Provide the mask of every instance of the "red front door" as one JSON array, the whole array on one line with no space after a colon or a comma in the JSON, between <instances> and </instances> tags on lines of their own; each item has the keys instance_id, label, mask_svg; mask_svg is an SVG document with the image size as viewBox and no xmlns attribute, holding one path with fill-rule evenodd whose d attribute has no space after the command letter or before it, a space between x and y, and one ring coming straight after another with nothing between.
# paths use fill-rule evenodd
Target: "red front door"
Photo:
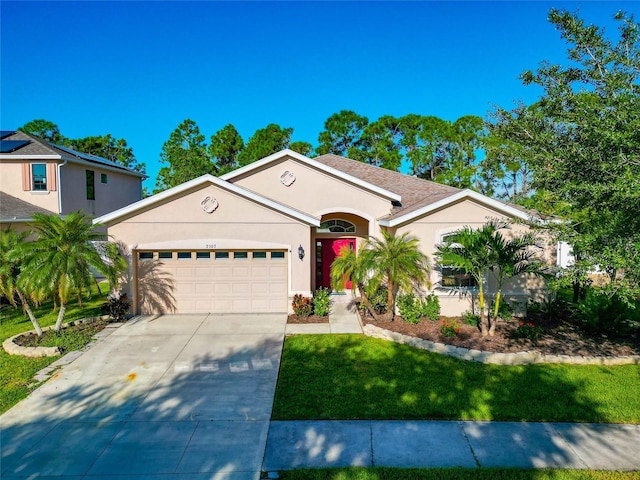
<instances>
[{"instance_id":1,"label":"red front door","mask_svg":"<svg viewBox=\"0 0 640 480\"><path fill-rule=\"evenodd\" d=\"M338 256L342 248L346 246L352 250L355 250L356 244L355 238L348 238L346 239L319 239L317 242L318 267L318 273L317 277L318 283L317 287L326 287L331 289L331 265L336 257ZM351 281L348 281L346 285L346 289L351 289Z\"/></svg>"}]
</instances>

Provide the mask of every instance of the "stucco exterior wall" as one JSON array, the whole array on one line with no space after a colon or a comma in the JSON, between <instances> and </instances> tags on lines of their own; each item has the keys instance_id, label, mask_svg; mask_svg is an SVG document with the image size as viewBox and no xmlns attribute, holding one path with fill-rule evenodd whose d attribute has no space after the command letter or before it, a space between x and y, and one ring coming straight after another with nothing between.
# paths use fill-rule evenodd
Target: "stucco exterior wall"
<instances>
[{"instance_id":1,"label":"stucco exterior wall","mask_svg":"<svg viewBox=\"0 0 640 480\"><path fill-rule=\"evenodd\" d=\"M390 213L392 206L391 201L383 198L376 194L364 190L358 186L354 185L287 157L281 161L272 163L260 170L255 170L244 176L233 178L231 182L297 209L319 217L325 214L336 212L350 213L358 215L369 220L372 230L368 233L375 236L381 232L374 220ZM288 171L295 175L295 180L289 187L282 183L281 176Z\"/></svg>"},{"instance_id":2,"label":"stucco exterior wall","mask_svg":"<svg viewBox=\"0 0 640 480\"><path fill-rule=\"evenodd\" d=\"M489 219L511 220L488 207L468 199L418 219L408 224L401 226L396 229L397 234L408 232L419 238L421 248L429 257L432 268L430 279L432 286L432 291L439 297L442 315L449 316L455 316L465 311L472 309L472 302L477 302L476 293L472 288L462 293L439 287L440 274L435 267L436 261L434 254L436 250L436 245L441 242L443 236L467 226L475 229L482 227ZM526 303L527 296L532 296L538 299L545 292L545 281L539 277L527 276L520 276L506 282L503 286L503 296L511 303ZM529 230L526 225L515 224L509 229L502 232L506 237L523 233ZM495 278L492 274L488 274L485 279L485 291L490 294L495 291L496 283ZM547 262L552 259L545 258L546 250L541 249L540 254ZM487 302L491 302L491 297L487 295Z\"/></svg>"},{"instance_id":3,"label":"stucco exterior wall","mask_svg":"<svg viewBox=\"0 0 640 480\"><path fill-rule=\"evenodd\" d=\"M87 215L98 216L106 214L140 200L142 191L141 178L108 170L102 169L97 165L86 166L68 163L61 168L62 213L65 214L82 209ZM86 175L86 170L93 170L94 176L95 200L87 200ZM107 184L101 183L101 174L107 174Z\"/></svg>"},{"instance_id":4,"label":"stucco exterior wall","mask_svg":"<svg viewBox=\"0 0 640 480\"><path fill-rule=\"evenodd\" d=\"M10 195L32 204L50 211L53 213L58 213L58 184L55 191L41 191L23 190L22 168L23 162L11 162L4 160L0 164L0 190ZM42 161L33 163L54 164L57 162L48 162ZM48 182L52 181L48 178Z\"/></svg>"},{"instance_id":5,"label":"stucco exterior wall","mask_svg":"<svg viewBox=\"0 0 640 480\"><path fill-rule=\"evenodd\" d=\"M312 243L310 227L291 217L253 202L217 186L207 186L187 193L180 197L169 199L163 204L149 209L108 227L108 233L117 241L124 243L130 250L147 247L151 244L163 243L166 248L176 247L197 249L242 250L255 248L276 249L287 249L290 253L290 296L297 292L310 295ZM218 206L213 213L206 213L200 203L208 196L216 199ZM307 253L303 260L298 259L297 250L301 244ZM129 289L129 295L134 293Z\"/></svg>"}]
</instances>

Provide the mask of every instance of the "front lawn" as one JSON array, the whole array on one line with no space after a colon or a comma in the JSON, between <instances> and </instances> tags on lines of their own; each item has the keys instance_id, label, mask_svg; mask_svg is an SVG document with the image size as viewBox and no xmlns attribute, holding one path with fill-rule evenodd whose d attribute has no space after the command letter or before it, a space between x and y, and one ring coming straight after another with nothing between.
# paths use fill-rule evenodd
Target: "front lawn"
<instances>
[{"instance_id":1,"label":"front lawn","mask_svg":"<svg viewBox=\"0 0 640 480\"><path fill-rule=\"evenodd\" d=\"M280 479L285 480L630 480L638 478L638 472L612 472L608 471L513 469L486 468L478 469L451 468L443 469L439 468L431 469L363 468L348 468L297 470L286 471L280 472Z\"/></svg>"},{"instance_id":2,"label":"front lawn","mask_svg":"<svg viewBox=\"0 0 640 480\"><path fill-rule=\"evenodd\" d=\"M33 377L38 371L52 363L60 357L30 358L9 355L0 347L0 383L2 387L0 391L0 413L4 412L28 395L38 384L33 381ZM0 343L11 336L34 329L31 322L19 307L15 308L9 305L4 305L0 311ZM97 287L92 287L91 298L83 298L83 308L79 307L76 302L70 303L67 308L64 322L102 315L101 307L108 292L108 285L106 283L100 285L103 295L98 294ZM53 312L53 301L48 301L39 306L34 312L42 327L55 324L57 316L57 311ZM66 342L62 338L60 342Z\"/></svg>"},{"instance_id":3,"label":"front lawn","mask_svg":"<svg viewBox=\"0 0 640 480\"><path fill-rule=\"evenodd\" d=\"M508 366L488 365L466 361L421 350L392 342L356 335L301 335L288 337L285 341L272 418L276 420L313 419L417 419L640 423L640 365L616 366L548 365Z\"/></svg>"}]
</instances>

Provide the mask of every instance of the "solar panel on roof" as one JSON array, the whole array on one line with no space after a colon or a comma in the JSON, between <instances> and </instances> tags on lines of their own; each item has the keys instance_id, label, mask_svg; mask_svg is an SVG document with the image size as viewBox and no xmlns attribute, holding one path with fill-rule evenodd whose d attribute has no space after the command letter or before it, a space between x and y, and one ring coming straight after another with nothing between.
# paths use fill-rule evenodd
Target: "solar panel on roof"
<instances>
[{"instance_id":1,"label":"solar panel on roof","mask_svg":"<svg viewBox=\"0 0 640 480\"><path fill-rule=\"evenodd\" d=\"M0 139L3 139L14 134L15 132L16 131L4 130L0 130Z\"/></svg>"},{"instance_id":2,"label":"solar panel on roof","mask_svg":"<svg viewBox=\"0 0 640 480\"><path fill-rule=\"evenodd\" d=\"M30 143L30 140L0 140L0 153L9 153L14 151Z\"/></svg>"},{"instance_id":3,"label":"solar panel on roof","mask_svg":"<svg viewBox=\"0 0 640 480\"><path fill-rule=\"evenodd\" d=\"M124 168L123 166L104 158L97 156L77 151L58 145L53 145L57 148L65 152L88 161L116 167L120 168Z\"/></svg>"}]
</instances>

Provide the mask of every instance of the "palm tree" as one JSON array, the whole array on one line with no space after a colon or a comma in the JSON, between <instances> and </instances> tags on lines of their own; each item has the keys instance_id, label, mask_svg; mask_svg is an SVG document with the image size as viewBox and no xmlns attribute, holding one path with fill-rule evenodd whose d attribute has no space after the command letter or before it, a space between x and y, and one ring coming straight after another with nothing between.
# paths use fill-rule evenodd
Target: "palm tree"
<instances>
[{"instance_id":1,"label":"palm tree","mask_svg":"<svg viewBox=\"0 0 640 480\"><path fill-rule=\"evenodd\" d=\"M15 308L17 305L15 298L17 296L20 301L23 310L29 317L38 336L42 336L42 329L31 308L29 302L29 298L37 304L42 298L41 292L36 290L30 291L23 290L18 284L18 277L21 270L22 257L15 254L20 245L23 245L30 232L23 232L19 233L10 228L9 229L0 231L0 291Z\"/></svg>"},{"instance_id":2,"label":"palm tree","mask_svg":"<svg viewBox=\"0 0 640 480\"><path fill-rule=\"evenodd\" d=\"M24 257L23 267L17 282L28 290L42 291L56 295L60 303L59 312L55 326L56 331L60 331L68 302L73 291L81 292L90 286L92 279L91 266L101 273L109 274L109 269L94 246L91 242L100 239L100 235L96 233L89 217L78 211L70 214L64 218L54 215L35 214L32 226L36 237L33 241L23 243L19 249Z\"/></svg>"},{"instance_id":3,"label":"palm tree","mask_svg":"<svg viewBox=\"0 0 640 480\"><path fill-rule=\"evenodd\" d=\"M494 335L497 322L503 284L506 280L522 274L529 274L546 277L549 276L544 265L536 256L535 252L530 248L535 246L536 239L534 235L529 233L511 239L507 239L497 230L493 235L491 242L489 246L493 253L495 264L490 268L496 279L497 289L493 314L489 331L490 336Z\"/></svg>"},{"instance_id":4,"label":"palm tree","mask_svg":"<svg viewBox=\"0 0 640 480\"><path fill-rule=\"evenodd\" d=\"M384 230L381 239L369 239L363 245L357 255L347 249L341 252L332 265L332 280L335 288L344 288L344 282L350 278L352 282L360 291L363 300L373 316L377 319L368 300L367 293L374 292L381 284L386 283L388 294L388 315L392 321L395 313L395 304L397 295L400 290L411 291L424 284L430 271L428 258L419 248L418 239L405 233L397 237Z\"/></svg>"},{"instance_id":5,"label":"palm tree","mask_svg":"<svg viewBox=\"0 0 640 480\"><path fill-rule=\"evenodd\" d=\"M474 278L478 286L478 296L480 315L480 323L482 336L487 336L489 332L488 319L485 314L484 275L495 263L494 255L490 247L495 232L501 228L505 228L506 224L493 221L488 223L478 230L467 227L457 231L447 237L447 242L437 246L436 256L440 265L454 266L463 270Z\"/></svg>"}]
</instances>

